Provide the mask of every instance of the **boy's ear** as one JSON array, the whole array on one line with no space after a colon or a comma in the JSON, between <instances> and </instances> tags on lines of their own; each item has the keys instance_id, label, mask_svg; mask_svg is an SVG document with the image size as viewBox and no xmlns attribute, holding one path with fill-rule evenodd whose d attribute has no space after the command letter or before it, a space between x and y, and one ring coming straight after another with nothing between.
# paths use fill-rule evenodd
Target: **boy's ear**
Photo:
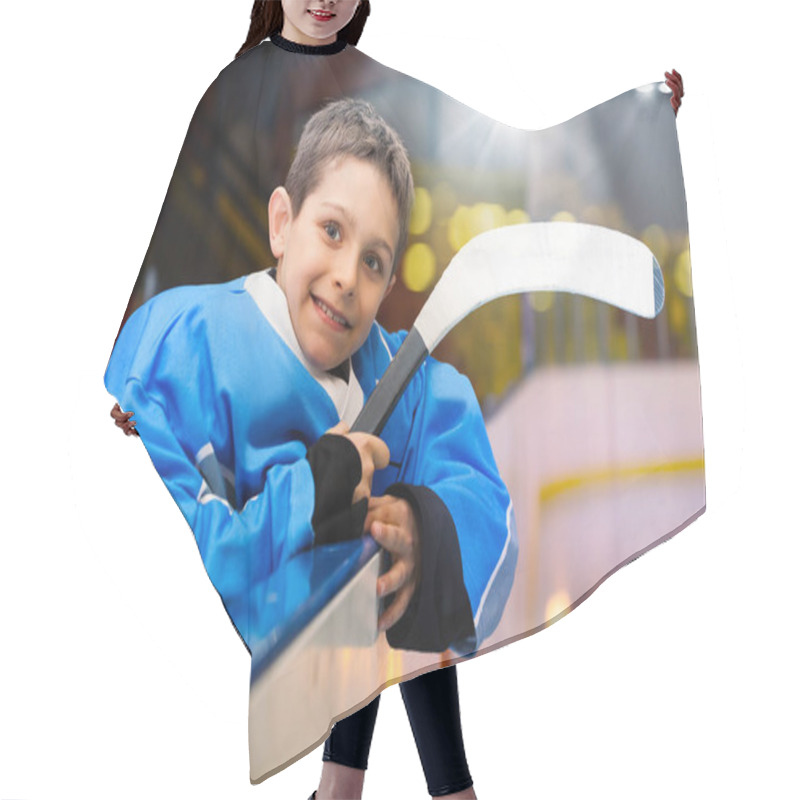
<instances>
[{"instance_id":1,"label":"boy's ear","mask_svg":"<svg viewBox=\"0 0 800 800\"><path fill-rule=\"evenodd\" d=\"M391 277L383 294L382 300L388 296L396 282L396 273L391 276Z\"/></svg>"},{"instance_id":2,"label":"boy's ear","mask_svg":"<svg viewBox=\"0 0 800 800\"><path fill-rule=\"evenodd\" d=\"M273 192L268 203L268 215L270 246L272 253L276 260L281 260L285 250L288 228L292 220L292 212L291 201L285 187L279 186Z\"/></svg>"}]
</instances>

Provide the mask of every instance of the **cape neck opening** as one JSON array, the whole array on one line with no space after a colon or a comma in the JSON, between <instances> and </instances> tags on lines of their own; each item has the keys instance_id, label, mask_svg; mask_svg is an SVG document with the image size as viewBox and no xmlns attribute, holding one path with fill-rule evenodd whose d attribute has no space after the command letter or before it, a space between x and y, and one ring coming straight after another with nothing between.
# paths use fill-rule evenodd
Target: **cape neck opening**
<instances>
[{"instance_id":1,"label":"cape neck opening","mask_svg":"<svg viewBox=\"0 0 800 800\"><path fill-rule=\"evenodd\" d=\"M270 37L270 41L279 48L291 52L312 55L326 55L339 53L347 47L347 42L343 39L338 39L332 43L324 45L306 45L293 42L277 33Z\"/></svg>"}]
</instances>

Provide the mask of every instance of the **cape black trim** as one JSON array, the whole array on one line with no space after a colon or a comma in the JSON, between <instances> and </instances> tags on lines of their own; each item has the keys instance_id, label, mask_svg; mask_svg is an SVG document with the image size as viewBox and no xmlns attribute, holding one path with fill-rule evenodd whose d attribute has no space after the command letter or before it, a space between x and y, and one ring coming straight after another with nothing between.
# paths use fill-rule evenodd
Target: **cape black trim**
<instances>
[{"instance_id":1,"label":"cape black trim","mask_svg":"<svg viewBox=\"0 0 800 800\"><path fill-rule=\"evenodd\" d=\"M347 41L342 39L326 45L307 45L296 43L285 38L278 34L274 34L269 40L278 47L289 52L312 55L327 55L339 53L347 47Z\"/></svg>"}]
</instances>

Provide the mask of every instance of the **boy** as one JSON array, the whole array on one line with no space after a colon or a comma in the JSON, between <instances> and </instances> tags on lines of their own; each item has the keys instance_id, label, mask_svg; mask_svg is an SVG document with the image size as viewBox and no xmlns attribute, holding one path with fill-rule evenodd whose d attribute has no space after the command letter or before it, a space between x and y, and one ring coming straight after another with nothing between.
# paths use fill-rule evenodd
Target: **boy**
<instances>
[{"instance_id":1,"label":"boy","mask_svg":"<svg viewBox=\"0 0 800 800\"><path fill-rule=\"evenodd\" d=\"M139 431L155 465L194 532L206 568L244 642L250 647L249 592L262 578L303 548L369 532L394 557L391 569L379 578L378 595L395 595L379 623L393 647L470 652L496 627L510 590L518 548L508 493L497 473L478 404L468 381L449 366L428 359L412 380L383 431L382 438L347 431L405 336L387 333L374 321L379 305L395 283L394 267L406 241L413 186L408 158L396 133L364 102L347 99L325 106L305 126L285 186L276 188L269 201L270 246L279 266L217 286L181 287L154 297L128 320L116 344L106 375L106 388L137 416Z\"/></svg>"}]
</instances>

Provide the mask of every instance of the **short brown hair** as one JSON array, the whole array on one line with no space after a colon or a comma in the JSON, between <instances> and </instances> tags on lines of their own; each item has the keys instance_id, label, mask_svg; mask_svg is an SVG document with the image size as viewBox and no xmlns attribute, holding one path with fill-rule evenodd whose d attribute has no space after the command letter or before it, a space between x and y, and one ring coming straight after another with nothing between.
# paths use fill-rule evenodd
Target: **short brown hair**
<instances>
[{"instance_id":1,"label":"short brown hair","mask_svg":"<svg viewBox=\"0 0 800 800\"><path fill-rule=\"evenodd\" d=\"M306 198L319 184L323 168L339 157L349 156L372 163L387 180L397 205L399 228L399 234L395 258L395 267L399 255L404 250L408 235L409 219L414 199L414 186L408 154L399 136L367 101L351 98L345 98L328 104L314 114L305 125L284 186L292 202L293 212L298 215Z\"/></svg>"}]
</instances>

